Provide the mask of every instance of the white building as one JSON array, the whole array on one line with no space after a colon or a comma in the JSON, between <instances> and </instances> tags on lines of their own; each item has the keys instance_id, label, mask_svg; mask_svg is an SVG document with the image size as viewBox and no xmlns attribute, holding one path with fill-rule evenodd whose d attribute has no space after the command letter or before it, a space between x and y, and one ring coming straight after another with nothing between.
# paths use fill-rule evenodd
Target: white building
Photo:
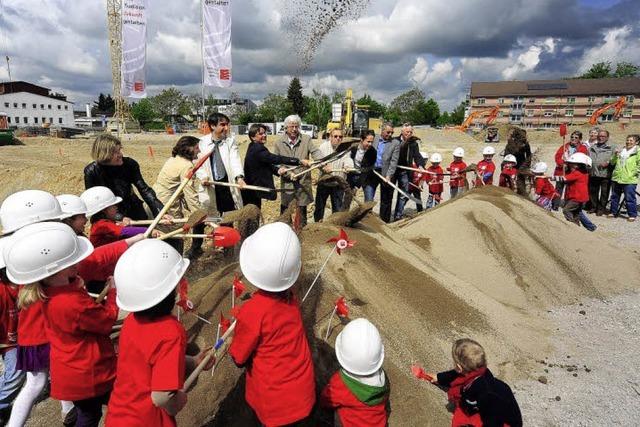
<instances>
[{"instance_id":1,"label":"white building","mask_svg":"<svg viewBox=\"0 0 640 427\"><path fill-rule=\"evenodd\" d=\"M22 81L0 83L0 111L6 113L8 118L8 126L13 127L40 126L52 126L75 127L73 108L73 103L67 100L63 94L52 93L50 89Z\"/></svg>"}]
</instances>

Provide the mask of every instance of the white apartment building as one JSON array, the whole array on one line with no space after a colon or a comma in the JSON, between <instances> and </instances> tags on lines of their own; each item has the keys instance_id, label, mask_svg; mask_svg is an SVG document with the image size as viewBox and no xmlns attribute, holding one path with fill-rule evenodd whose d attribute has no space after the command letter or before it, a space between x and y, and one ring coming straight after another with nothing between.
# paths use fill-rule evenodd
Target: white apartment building
<instances>
[{"instance_id":1,"label":"white apartment building","mask_svg":"<svg viewBox=\"0 0 640 427\"><path fill-rule=\"evenodd\" d=\"M75 127L73 108L73 103L67 100L65 95L50 92L50 89L22 81L0 83L0 111L7 114L8 123L9 127L48 126Z\"/></svg>"}]
</instances>

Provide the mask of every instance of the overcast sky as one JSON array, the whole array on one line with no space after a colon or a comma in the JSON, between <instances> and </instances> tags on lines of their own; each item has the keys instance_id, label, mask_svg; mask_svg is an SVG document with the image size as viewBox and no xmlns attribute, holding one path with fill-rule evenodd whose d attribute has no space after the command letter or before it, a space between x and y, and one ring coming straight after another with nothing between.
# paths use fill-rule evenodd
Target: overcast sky
<instances>
[{"instance_id":1,"label":"overcast sky","mask_svg":"<svg viewBox=\"0 0 640 427\"><path fill-rule=\"evenodd\" d=\"M557 78L576 75L598 61L629 61L640 65L640 0L372 0L359 20L343 22L324 39L309 71L300 76L305 94L315 89L329 93L351 87L356 98L366 92L386 103L415 84L449 110L463 100L472 81ZM36 83L64 93L81 109L84 103L96 99L99 92L111 93L111 73L107 39L106 0L0 0L0 53L11 57L12 79ZM306 0L233 0L232 46L234 82L233 91L257 101L269 93L284 93L297 67L295 43L305 40L286 31L286 18ZM151 0L148 36L147 73L149 92L153 94L168 86L174 86L186 93L200 93L201 73L199 0ZM0 80L7 81L6 62L0 63ZM225 97L230 90L208 89L213 95ZM304 19L312 25L318 18L311 14Z\"/></svg>"}]
</instances>

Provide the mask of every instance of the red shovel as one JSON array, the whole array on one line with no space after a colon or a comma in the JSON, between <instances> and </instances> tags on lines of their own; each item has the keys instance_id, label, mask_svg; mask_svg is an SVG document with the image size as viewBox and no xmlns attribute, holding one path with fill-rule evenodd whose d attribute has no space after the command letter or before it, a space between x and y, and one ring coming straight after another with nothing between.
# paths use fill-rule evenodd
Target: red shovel
<instances>
[{"instance_id":1,"label":"red shovel","mask_svg":"<svg viewBox=\"0 0 640 427\"><path fill-rule=\"evenodd\" d=\"M213 246L226 248L235 246L241 239L241 235L235 228L223 226L220 226L214 230L211 236L212 238L212 244Z\"/></svg>"}]
</instances>

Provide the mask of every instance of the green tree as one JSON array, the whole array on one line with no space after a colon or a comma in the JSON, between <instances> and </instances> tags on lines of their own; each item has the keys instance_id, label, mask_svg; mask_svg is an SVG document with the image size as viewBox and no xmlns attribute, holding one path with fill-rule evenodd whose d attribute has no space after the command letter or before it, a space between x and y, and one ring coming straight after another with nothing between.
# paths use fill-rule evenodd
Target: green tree
<instances>
[{"instance_id":1,"label":"green tree","mask_svg":"<svg viewBox=\"0 0 640 427\"><path fill-rule=\"evenodd\" d=\"M175 88L169 88L164 90L157 95L151 98L150 99L157 115L162 118L166 118L168 116L176 114L181 114L185 112L185 104L189 105L184 94Z\"/></svg>"},{"instance_id":2,"label":"green tree","mask_svg":"<svg viewBox=\"0 0 640 427\"><path fill-rule=\"evenodd\" d=\"M263 122L275 122L284 120L284 118L293 113L293 109L289 100L284 96L276 94L268 94L258 109L255 117L256 121Z\"/></svg>"},{"instance_id":3,"label":"green tree","mask_svg":"<svg viewBox=\"0 0 640 427\"><path fill-rule=\"evenodd\" d=\"M302 87L300 81L298 77L294 77L291 81L289 87L288 86L287 98L290 103L294 113L299 115L300 117L304 116L305 110L305 105L303 96L302 91Z\"/></svg>"},{"instance_id":4,"label":"green tree","mask_svg":"<svg viewBox=\"0 0 640 427\"><path fill-rule=\"evenodd\" d=\"M147 98L142 98L138 103L134 103L131 108L131 113L134 119L135 119L142 125L143 125L154 120L157 116L155 112L151 101Z\"/></svg>"},{"instance_id":5,"label":"green tree","mask_svg":"<svg viewBox=\"0 0 640 427\"><path fill-rule=\"evenodd\" d=\"M356 101L356 104L361 105L368 105L369 117L383 117L386 111L386 107L384 104L377 101L373 99L370 95L365 93L361 98Z\"/></svg>"},{"instance_id":6,"label":"green tree","mask_svg":"<svg viewBox=\"0 0 640 427\"><path fill-rule=\"evenodd\" d=\"M440 112L437 102L433 99L426 100L424 93L419 88L415 87L395 98L390 105L385 118L397 125L403 122L409 122L415 125L429 124L430 125L436 125Z\"/></svg>"},{"instance_id":7,"label":"green tree","mask_svg":"<svg viewBox=\"0 0 640 427\"><path fill-rule=\"evenodd\" d=\"M328 122L331 118L331 100L328 95L322 94L318 91L314 89L311 96L305 96L305 107L306 113L303 120L307 123L313 124L321 128L325 128Z\"/></svg>"},{"instance_id":8,"label":"green tree","mask_svg":"<svg viewBox=\"0 0 640 427\"><path fill-rule=\"evenodd\" d=\"M636 65L632 63L625 61L617 63L615 72L613 73L613 77L634 77L640 74L640 66Z\"/></svg>"},{"instance_id":9,"label":"green tree","mask_svg":"<svg viewBox=\"0 0 640 427\"><path fill-rule=\"evenodd\" d=\"M611 62L607 61L605 62L600 62L592 65L590 69L587 72L580 76L580 78L595 79L610 77L612 68Z\"/></svg>"},{"instance_id":10,"label":"green tree","mask_svg":"<svg viewBox=\"0 0 640 427\"><path fill-rule=\"evenodd\" d=\"M103 115L101 114L109 115L113 115L115 112L115 102L111 95L107 93L106 97L103 93L100 93L98 99L99 100L94 101L94 105L92 106L91 111L92 115Z\"/></svg>"},{"instance_id":11,"label":"green tree","mask_svg":"<svg viewBox=\"0 0 640 427\"><path fill-rule=\"evenodd\" d=\"M251 111L247 112L242 111L244 112L239 113L234 121L238 124L243 125L248 125L248 123L254 122L256 116L255 112Z\"/></svg>"},{"instance_id":12,"label":"green tree","mask_svg":"<svg viewBox=\"0 0 640 427\"><path fill-rule=\"evenodd\" d=\"M438 126L445 126L450 124L451 122L451 117L447 111L445 111L439 118L438 116L437 122L436 122Z\"/></svg>"},{"instance_id":13,"label":"green tree","mask_svg":"<svg viewBox=\"0 0 640 427\"><path fill-rule=\"evenodd\" d=\"M467 108L467 101L463 101L453 110L450 116L450 124L458 125L463 123L462 122L464 121L466 108Z\"/></svg>"}]
</instances>

